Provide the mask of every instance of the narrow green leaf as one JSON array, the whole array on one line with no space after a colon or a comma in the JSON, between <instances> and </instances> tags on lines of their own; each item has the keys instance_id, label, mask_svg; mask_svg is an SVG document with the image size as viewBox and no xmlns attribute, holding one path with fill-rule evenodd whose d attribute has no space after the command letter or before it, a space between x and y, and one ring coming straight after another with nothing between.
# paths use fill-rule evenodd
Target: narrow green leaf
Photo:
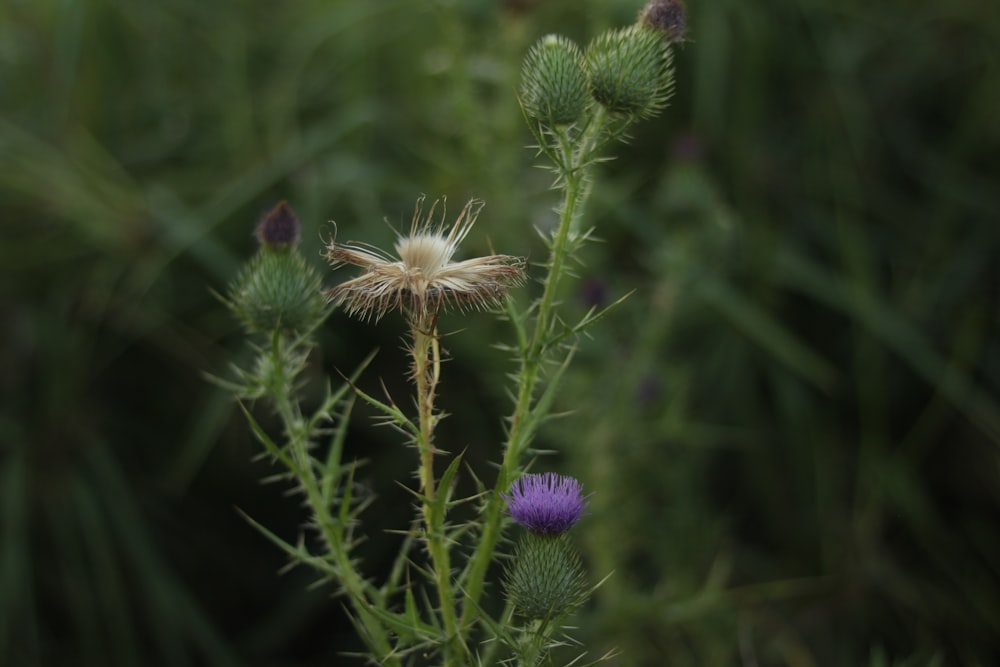
<instances>
[{"instance_id":1,"label":"narrow green leaf","mask_svg":"<svg viewBox=\"0 0 1000 667\"><path fill-rule=\"evenodd\" d=\"M448 501L451 495L453 481L459 468L461 465L463 454L461 453L455 456L442 475L440 479L437 494L435 495L433 507L435 513L441 512L441 521L443 524L444 515Z\"/></svg>"},{"instance_id":2,"label":"narrow green leaf","mask_svg":"<svg viewBox=\"0 0 1000 667\"><path fill-rule=\"evenodd\" d=\"M404 615L411 626L418 626L421 622L415 598L411 587L407 587L404 596Z\"/></svg>"},{"instance_id":3,"label":"narrow green leaf","mask_svg":"<svg viewBox=\"0 0 1000 667\"><path fill-rule=\"evenodd\" d=\"M603 319L614 310L616 309L634 294L636 290L632 290L604 308L598 311L593 308L574 326L569 329L569 333L573 335L579 334L584 332L593 325ZM552 342L557 343L564 339L560 339Z\"/></svg>"},{"instance_id":4,"label":"narrow green leaf","mask_svg":"<svg viewBox=\"0 0 1000 667\"><path fill-rule=\"evenodd\" d=\"M342 463L343 449L346 439L348 425L353 406L353 400L349 400L339 417L322 470L321 485L321 496L325 507L330 507L334 502L337 488L337 484L342 474Z\"/></svg>"},{"instance_id":5,"label":"narrow green leaf","mask_svg":"<svg viewBox=\"0 0 1000 667\"><path fill-rule=\"evenodd\" d=\"M505 308L508 319L514 327L517 340L517 349L522 359L527 353L529 344L527 334L525 327L525 320L527 313L522 314L518 312L512 298L508 298L505 302Z\"/></svg>"},{"instance_id":6,"label":"narrow green leaf","mask_svg":"<svg viewBox=\"0 0 1000 667\"><path fill-rule=\"evenodd\" d=\"M389 419L392 423L401 428L406 432L413 437L418 437L420 433L419 427L410 419L394 404L388 404L373 397L365 392L355 385L351 384L356 395L360 396L365 402L383 412Z\"/></svg>"},{"instance_id":7,"label":"narrow green leaf","mask_svg":"<svg viewBox=\"0 0 1000 667\"><path fill-rule=\"evenodd\" d=\"M416 617L411 617L408 612L402 613L392 612L369 604L366 608L369 613L376 618L387 628L394 633L406 644L412 644L417 641L432 645L444 642L439 630Z\"/></svg>"},{"instance_id":8,"label":"narrow green leaf","mask_svg":"<svg viewBox=\"0 0 1000 667\"><path fill-rule=\"evenodd\" d=\"M236 401L247 420L249 425L255 436L264 446L266 450L275 460L279 460L290 470L298 476L298 468L292 459L284 448L277 445L268 435L246 407L242 401Z\"/></svg>"},{"instance_id":9,"label":"narrow green leaf","mask_svg":"<svg viewBox=\"0 0 1000 667\"><path fill-rule=\"evenodd\" d=\"M353 494L353 483L356 464L351 464L348 469L348 474L344 484L340 506L338 509L338 516L341 526L350 527L354 513L352 510Z\"/></svg>"},{"instance_id":10,"label":"narrow green leaf","mask_svg":"<svg viewBox=\"0 0 1000 667\"><path fill-rule=\"evenodd\" d=\"M311 553L302 545L292 545L281 538L244 512L237 508L237 512L252 526L295 561L312 567L332 577L338 577L338 570L332 563L325 559Z\"/></svg>"},{"instance_id":11,"label":"narrow green leaf","mask_svg":"<svg viewBox=\"0 0 1000 667\"><path fill-rule=\"evenodd\" d=\"M486 611L470 596L462 589L464 603L472 606L476 610L477 615L476 619L491 633L493 637L499 639L510 646L514 641L514 637L507 629L510 625L510 621L513 614L513 609L512 605L508 604L502 617L504 625L497 621Z\"/></svg>"},{"instance_id":12,"label":"narrow green leaf","mask_svg":"<svg viewBox=\"0 0 1000 667\"><path fill-rule=\"evenodd\" d=\"M529 433L532 433L549 414L553 403L557 394L561 380L569 366L575 353L575 347L568 350L565 357L552 376L549 380L543 392L529 413L530 429Z\"/></svg>"},{"instance_id":13,"label":"narrow green leaf","mask_svg":"<svg viewBox=\"0 0 1000 667\"><path fill-rule=\"evenodd\" d=\"M745 334L793 373L825 392L832 391L839 374L833 366L766 311L752 304L741 294L724 283L706 277L693 285L703 299L735 324Z\"/></svg>"},{"instance_id":14,"label":"narrow green leaf","mask_svg":"<svg viewBox=\"0 0 1000 667\"><path fill-rule=\"evenodd\" d=\"M414 530L404 531L404 537L403 542L398 551L389 574L384 584L378 592L381 600L384 601L395 591L405 571L414 540Z\"/></svg>"}]
</instances>

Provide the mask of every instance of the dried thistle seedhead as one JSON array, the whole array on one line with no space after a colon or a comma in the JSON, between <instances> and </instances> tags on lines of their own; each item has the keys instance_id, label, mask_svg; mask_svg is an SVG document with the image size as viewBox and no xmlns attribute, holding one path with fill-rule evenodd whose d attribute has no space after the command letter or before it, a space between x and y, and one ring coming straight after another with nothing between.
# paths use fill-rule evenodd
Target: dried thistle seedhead
<instances>
[{"instance_id":1,"label":"dried thistle seedhead","mask_svg":"<svg viewBox=\"0 0 1000 667\"><path fill-rule=\"evenodd\" d=\"M474 199L468 202L450 228L446 229L444 206L439 221L433 217L439 202L434 202L427 214L423 215L423 197L417 202L409 234L398 239L395 245L396 258L375 248L354 243L340 244L331 239L324 255L333 265L350 264L366 270L362 275L334 287L325 293L329 300L344 307L349 314L378 320L390 310L400 309L417 318L451 307L480 309L501 305L509 287L520 285L524 279L524 259L512 256L492 255L453 262L457 248L474 224L484 203Z\"/></svg>"}]
</instances>

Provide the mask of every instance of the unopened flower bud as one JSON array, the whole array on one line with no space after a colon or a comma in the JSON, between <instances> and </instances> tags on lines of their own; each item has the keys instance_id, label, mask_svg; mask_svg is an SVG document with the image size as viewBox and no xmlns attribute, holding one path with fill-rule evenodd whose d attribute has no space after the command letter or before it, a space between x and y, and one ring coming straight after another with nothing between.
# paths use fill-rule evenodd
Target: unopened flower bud
<instances>
[{"instance_id":1,"label":"unopened flower bud","mask_svg":"<svg viewBox=\"0 0 1000 667\"><path fill-rule=\"evenodd\" d=\"M661 32L669 44L677 43L685 41L687 32L686 9L683 0L652 0L643 8L639 18L639 23L644 24Z\"/></svg>"},{"instance_id":2,"label":"unopened flower bud","mask_svg":"<svg viewBox=\"0 0 1000 667\"><path fill-rule=\"evenodd\" d=\"M255 231L255 236L263 248L274 250L285 250L297 244L300 238L301 226L297 217L286 201L282 201L260 219Z\"/></svg>"},{"instance_id":3,"label":"unopened flower bud","mask_svg":"<svg viewBox=\"0 0 1000 667\"><path fill-rule=\"evenodd\" d=\"M651 117L664 107L672 92L673 78L672 57L669 45L660 31L641 23L622 29L609 31L599 36L589 45L585 56L588 78L593 97L610 112L636 117Z\"/></svg>"},{"instance_id":4,"label":"unopened flower bud","mask_svg":"<svg viewBox=\"0 0 1000 667\"><path fill-rule=\"evenodd\" d=\"M510 565L505 571L504 586L506 596L518 614L529 619L554 619L571 612L585 601L588 595L583 569L579 555L567 535L541 535L529 532L518 543Z\"/></svg>"},{"instance_id":5,"label":"unopened flower bud","mask_svg":"<svg viewBox=\"0 0 1000 667\"><path fill-rule=\"evenodd\" d=\"M299 332L310 330L324 317L326 309L319 272L305 262L302 256L294 249L287 252L268 251L266 245L250 262L230 288L227 304L250 333Z\"/></svg>"},{"instance_id":6,"label":"unopened flower bud","mask_svg":"<svg viewBox=\"0 0 1000 667\"><path fill-rule=\"evenodd\" d=\"M547 35L534 45L525 57L522 68L521 99L528 115L546 124L556 125L573 123L580 118L591 101L580 49L573 41L558 35Z\"/></svg>"}]
</instances>

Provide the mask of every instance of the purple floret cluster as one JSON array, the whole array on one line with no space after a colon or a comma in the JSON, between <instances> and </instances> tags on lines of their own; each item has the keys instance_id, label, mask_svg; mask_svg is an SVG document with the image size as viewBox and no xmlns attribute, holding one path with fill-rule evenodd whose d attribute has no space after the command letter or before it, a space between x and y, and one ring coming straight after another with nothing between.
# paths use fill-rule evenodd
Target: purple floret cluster
<instances>
[{"instance_id":1,"label":"purple floret cluster","mask_svg":"<svg viewBox=\"0 0 1000 667\"><path fill-rule=\"evenodd\" d=\"M507 504L509 513L515 521L534 533L553 535L565 532L579 520L588 503L582 493L582 484L574 478L553 473L525 474L512 484L509 495L501 494Z\"/></svg>"}]
</instances>

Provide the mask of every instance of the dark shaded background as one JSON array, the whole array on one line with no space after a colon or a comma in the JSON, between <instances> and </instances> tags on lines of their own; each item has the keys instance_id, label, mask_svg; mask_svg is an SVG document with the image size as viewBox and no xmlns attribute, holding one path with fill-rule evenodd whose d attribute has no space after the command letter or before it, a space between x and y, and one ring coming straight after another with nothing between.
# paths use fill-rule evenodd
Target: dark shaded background
<instances>
[{"instance_id":1,"label":"dark shaded background","mask_svg":"<svg viewBox=\"0 0 1000 667\"><path fill-rule=\"evenodd\" d=\"M603 242L589 247L567 306L581 310L637 289L625 307L584 340L558 407L576 413L550 426L541 443L562 453L539 465L575 473L595 495L579 534L593 578L615 572L578 620L594 653L617 645L620 665L995 665L1000 627L1000 168L1000 3L983 1L690 0L691 41L677 53L677 94L663 118L642 124L604 170L587 215ZM536 169L514 93L521 57L535 38L556 31L581 41L635 18L637 2L430 2L6 0L0 23L0 665L339 665L356 640L327 589L307 590L312 574L297 569L278 576L284 558L236 514L239 507L290 538L301 518L295 500L258 480L270 472L229 398L202 378L247 354L243 336L211 290L222 291L253 251L252 224L279 199L288 199L305 223L303 251L319 265L320 229L335 219L342 234L387 246L419 193L488 201L466 250L545 256L533 227L552 224L548 175ZM486 477L499 439L508 361L483 341L504 340L504 325L484 316L454 321L442 406L453 415L442 428ZM407 500L392 480L407 480L410 453L361 415L350 453L370 458L366 480L383 498L371 510L366 562L377 573L390 541L380 530ZM369 381L399 374L399 322L375 328L335 314L323 334L316 375L351 366L375 346L382 347Z\"/></svg>"}]
</instances>

